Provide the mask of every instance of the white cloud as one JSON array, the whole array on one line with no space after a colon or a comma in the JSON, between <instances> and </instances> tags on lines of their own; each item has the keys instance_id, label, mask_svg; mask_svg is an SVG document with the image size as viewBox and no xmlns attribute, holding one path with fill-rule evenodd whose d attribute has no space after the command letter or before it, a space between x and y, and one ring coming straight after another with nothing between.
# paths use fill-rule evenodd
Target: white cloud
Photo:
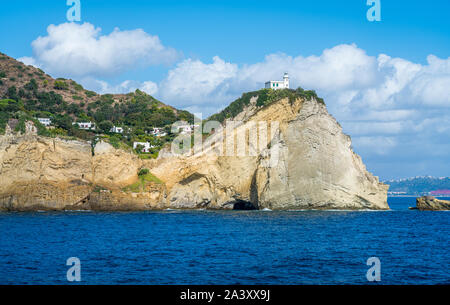
<instances>
[{"instance_id":1,"label":"white cloud","mask_svg":"<svg viewBox=\"0 0 450 305\"><path fill-rule=\"evenodd\" d=\"M352 137L352 143L354 147L358 147L358 149L366 151L369 150L374 152L379 155L388 155L392 149L394 149L397 145L397 141L395 137L375 136L364 136L360 137Z\"/></svg>"},{"instance_id":2,"label":"white cloud","mask_svg":"<svg viewBox=\"0 0 450 305\"><path fill-rule=\"evenodd\" d=\"M100 29L89 23L80 24L72 23L64 23L59 25L50 25L47 29L47 35L36 39L32 44L34 55L34 62L40 65L48 72L59 76L76 77L82 77L87 76L92 77L117 75L123 72L139 66L173 63L179 55L174 49L165 47L157 36L149 35L141 29L122 31L117 28L111 33L103 36Z\"/></svg>"},{"instance_id":3,"label":"white cloud","mask_svg":"<svg viewBox=\"0 0 450 305\"><path fill-rule=\"evenodd\" d=\"M158 91L158 85L151 81L147 81L143 82L128 80L122 82L116 85L112 85L106 81L88 77L83 79L79 81L84 87L97 92L101 94L124 94L135 91L138 89L148 94L154 96Z\"/></svg>"},{"instance_id":4,"label":"white cloud","mask_svg":"<svg viewBox=\"0 0 450 305\"><path fill-rule=\"evenodd\" d=\"M25 64L25 65L29 65L33 66L37 68L40 68L40 66L36 61L35 59L31 57L25 57L27 56L19 58L17 60Z\"/></svg>"},{"instance_id":5,"label":"white cloud","mask_svg":"<svg viewBox=\"0 0 450 305\"><path fill-rule=\"evenodd\" d=\"M33 41L34 57L20 59L25 63L39 66L52 73L77 77L85 87L104 93L125 93L139 89L157 97L165 103L197 113L202 112L205 117L225 107L244 92L261 89L268 80L281 79L284 72L289 72L292 86L315 90L324 98L329 110L343 126L345 132L353 136L355 150L371 162L378 162L379 167L388 170L393 166L392 162L414 162L432 165L434 161L430 156L444 158L442 151L450 141L450 58L439 58L431 54L424 65L401 58L394 58L385 54L369 55L354 44L343 44L324 50L321 54L307 56L301 55L291 56L281 53L267 55L263 61L252 64L240 65L225 60L215 55L210 63L192 59L185 59L168 71L167 77L158 84L151 81L140 82L128 80L115 85L97 79L119 74L137 66L171 62L177 58L177 52L162 45L158 37L149 35L142 30L126 31L116 30L108 35L100 35L101 30L88 23L82 25L72 24L51 25L48 29L48 35Z\"/></svg>"},{"instance_id":6,"label":"white cloud","mask_svg":"<svg viewBox=\"0 0 450 305\"><path fill-rule=\"evenodd\" d=\"M268 55L263 62L241 66L225 61L217 56L213 58L213 63L204 63L199 60L185 59L175 68L169 71L166 79L160 85L160 95L169 102L182 105L210 105L214 103L217 107L227 104L244 92L262 88L266 81L281 78L285 71L290 73L292 87L300 86L318 91L332 108L344 118L347 111L349 117L353 117L356 110L360 112L358 117L379 117L384 114L392 119L395 116L405 116L415 111L410 106L438 105L446 107L450 106L449 97L450 79L450 59L440 59L434 56L428 56L428 65L417 64L401 58L392 58L384 54L377 56L370 56L363 50L353 45L340 45L324 50L322 54L305 57L301 56L293 57L281 53Z\"/></svg>"},{"instance_id":7,"label":"white cloud","mask_svg":"<svg viewBox=\"0 0 450 305\"><path fill-rule=\"evenodd\" d=\"M161 83L159 94L162 100L175 106L187 108L194 111L202 111L205 116L213 113L227 105L244 92L261 89L266 81L280 79L285 71L290 73L292 87L300 86L306 89L314 89L324 98L329 110L343 126L345 132L352 136L354 149L362 155L372 169L383 169L384 173L393 172L393 168L403 168L405 176L416 171L415 164L427 165L432 169L436 169L435 162L450 164L442 152L450 141L450 58L442 59L429 55L425 64L418 64L402 58L393 58L385 54L374 56L369 55L363 50L353 45L340 45L325 50L319 55L293 57L282 53L268 55L262 62L239 66L215 56L211 64L189 59L182 62L168 73L168 77Z\"/></svg>"},{"instance_id":8,"label":"white cloud","mask_svg":"<svg viewBox=\"0 0 450 305\"><path fill-rule=\"evenodd\" d=\"M176 101L177 106L191 106L201 104L210 104L218 101L222 101L232 96L226 93L230 90L230 85L229 81L236 77L238 69L237 65L228 63L216 56L211 64L206 64L198 60L187 59L177 65L173 70L169 71L167 78L161 84L161 90L160 94L163 100Z\"/></svg>"}]
</instances>

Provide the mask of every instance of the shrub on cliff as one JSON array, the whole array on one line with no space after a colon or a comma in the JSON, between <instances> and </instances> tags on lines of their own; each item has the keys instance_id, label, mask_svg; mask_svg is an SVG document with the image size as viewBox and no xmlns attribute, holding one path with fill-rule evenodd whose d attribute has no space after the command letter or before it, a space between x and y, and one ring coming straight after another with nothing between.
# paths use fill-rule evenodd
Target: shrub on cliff
<instances>
[{"instance_id":1,"label":"shrub on cliff","mask_svg":"<svg viewBox=\"0 0 450 305\"><path fill-rule=\"evenodd\" d=\"M141 169L138 174L138 176L144 176L148 174L149 174L149 169L143 168L145 169Z\"/></svg>"},{"instance_id":2,"label":"shrub on cliff","mask_svg":"<svg viewBox=\"0 0 450 305\"><path fill-rule=\"evenodd\" d=\"M58 90L64 90L68 89L68 85L65 81L61 80L56 80L54 84L54 88Z\"/></svg>"},{"instance_id":3,"label":"shrub on cliff","mask_svg":"<svg viewBox=\"0 0 450 305\"><path fill-rule=\"evenodd\" d=\"M256 91L245 93L240 98L236 100L223 110L220 113L212 115L208 120L209 121L213 120L222 123L227 119L235 117L244 110L245 107L249 105L252 98L257 96L256 107L264 107L269 105L272 103L285 98L289 99L290 103L293 103L296 98L304 98L308 100L314 97L319 103L324 103L323 99L318 97L315 91L311 90L310 91L306 91L300 87L297 90L289 89L274 90L270 89L263 89Z\"/></svg>"}]
</instances>

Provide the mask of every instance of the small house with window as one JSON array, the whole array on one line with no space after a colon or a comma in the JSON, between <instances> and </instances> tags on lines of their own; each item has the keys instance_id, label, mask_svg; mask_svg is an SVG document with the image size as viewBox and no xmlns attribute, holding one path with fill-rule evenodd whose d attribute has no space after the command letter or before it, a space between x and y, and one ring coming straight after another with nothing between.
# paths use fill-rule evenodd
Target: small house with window
<instances>
[{"instance_id":1,"label":"small house with window","mask_svg":"<svg viewBox=\"0 0 450 305\"><path fill-rule=\"evenodd\" d=\"M113 128L111 128L110 132L113 133L123 134L124 130L122 127L113 126Z\"/></svg>"},{"instance_id":2,"label":"small house with window","mask_svg":"<svg viewBox=\"0 0 450 305\"><path fill-rule=\"evenodd\" d=\"M279 89L289 89L290 87L290 82L288 73L285 73L282 81L269 81L265 83L265 88L268 89L278 90Z\"/></svg>"},{"instance_id":3,"label":"small house with window","mask_svg":"<svg viewBox=\"0 0 450 305\"><path fill-rule=\"evenodd\" d=\"M133 145L133 149L137 150L138 146L142 146L141 152L144 153L149 153L152 151L150 150L156 147L150 144L152 143L146 142L134 142Z\"/></svg>"},{"instance_id":4,"label":"small house with window","mask_svg":"<svg viewBox=\"0 0 450 305\"><path fill-rule=\"evenodd\" d=\"M73 123L73 125L78 125L79 129L86 130L92 130L96 128L95 123L89 122L80 122L76 123Z\"/></svg>"},{"instance_id":5,"label":"small house with window","mask_svg":"<svg viewBox=\"0 0 450 305\"><path fill-rule=\"evenodd\" d=\"M49 118L38 118L38 121L43 125L46 127L49 127L51 124L51 119Z\"/></svg>"}]
</instances>

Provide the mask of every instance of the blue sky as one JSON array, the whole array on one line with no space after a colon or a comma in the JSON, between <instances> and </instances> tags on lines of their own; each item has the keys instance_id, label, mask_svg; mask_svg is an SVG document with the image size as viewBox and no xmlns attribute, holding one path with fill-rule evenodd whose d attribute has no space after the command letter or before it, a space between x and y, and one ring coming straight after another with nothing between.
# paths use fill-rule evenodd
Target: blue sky
<instances>
[{"instance_id":1,"label":"blue sky","mask_svg":"<svg viewBox=\"0 0 450 305\"><path fill-rule=\"evenodd\" d=\"M85 87L102 92L124 92L140 88L169 104L208 115L225 106L243 92L258 89L265 80L280 77L283 70L289 70L294 85L316 90L325 98L330 112L342 123L344 130L352 136L355 150L360 154L370 170L385 179L418 175L450 176L449 143L450 125L450 62L450 0L421 1L381 0L381 22L368 22L366 0L276 1L176 1L172 0L156 1L81 0L81 22L68 24L66 0L2 1L0 12L0 51L42 68L55 77L70 77L82 83ZM52 23L55 27L51 34L47 29Z\"/></svg>"}]
</instances>

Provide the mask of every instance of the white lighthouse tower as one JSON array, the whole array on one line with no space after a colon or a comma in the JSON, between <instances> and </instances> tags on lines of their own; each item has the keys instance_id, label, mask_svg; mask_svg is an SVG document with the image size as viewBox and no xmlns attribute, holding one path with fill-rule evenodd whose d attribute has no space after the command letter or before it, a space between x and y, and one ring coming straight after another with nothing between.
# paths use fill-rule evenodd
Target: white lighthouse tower
<instances>
[{"instance_id":1,"label":"white lighthouse tower","mask_svg":"<svg viewBox=\"0 0 450 305\"><path fill-rule=\"evenodd\" d=\"M286 73L284 73L283 81L270 81L265 83L265 88L269 88L274 90L283 89L288 89L290 88L290 84L289 75L286 71Z\"/></svg>"},{"instance_id":2,"label":"white lighthouse tower","mask_svg":"<svg viewBox=\"0 0 450 305\"><path fill-rule=\"evenodd\" d=\"M286 71L284 74L283 80L284 82L284 88L288 89L290 88L290 84L289 75Z\"/></svg>"}]
</instances>

